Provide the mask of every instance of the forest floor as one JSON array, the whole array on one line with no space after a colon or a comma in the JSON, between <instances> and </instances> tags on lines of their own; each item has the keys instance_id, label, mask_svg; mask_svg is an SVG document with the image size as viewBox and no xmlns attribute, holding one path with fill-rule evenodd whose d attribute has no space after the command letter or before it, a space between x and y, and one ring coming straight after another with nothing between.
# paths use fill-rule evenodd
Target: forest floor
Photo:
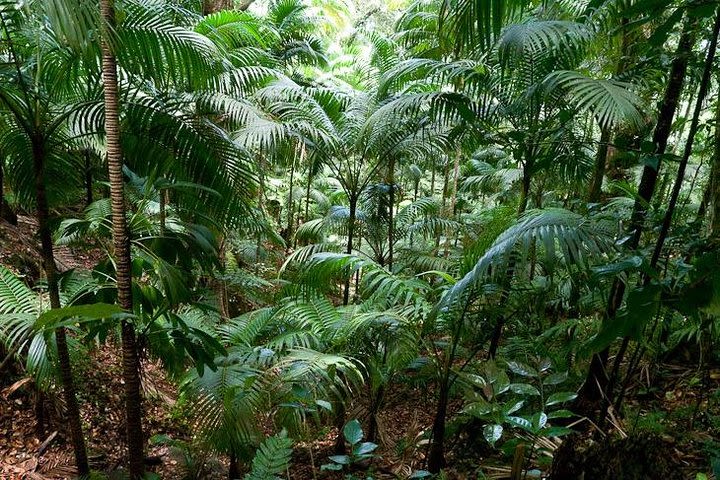
<instances>
[{"instance_id":1,"label":"forest floor","mask_svg":"<svg viewBox=\"0 0 720 480\"><path fill-rule=\"evenodd\" d=\"M686 479L713 478L709 458L720 458L720 367L714 366L700 370L692 357L679 355L671 361L653 369L643 369L629 389L622 416L616 415L608 429L620 437L649 432L661 437L667 450L657 454L670 458ZM64 431L63 406L57 391L42 398L44 426L38 429L38 399L32 384L18 371L0 377L0 480L72 479L74 471L72 451ZM79 396L91 463L94 469L110 472L122 467L124 451L124 429L119 349L108 343L91 351L90 355L77 361L76 373L83 381ZM427 445L424 436L432 424L435 402L432 390L407 383L388 390L379 420L379 458L373 461L373 478L406 478L414 471L422 469ZM145 430L146 436L166 435L172 439L189 442L191 429L176 405L177 391L175 383L169 380L158 361L144 362ZM481 427L469 426L449 440L448 478L508 478L510 459L489 448L482 438ZM21 216L17 227L0 221L0 262L31 281L39 277L40 259L33 233L36 227L30 218ZM320 466L331 456L337 431L326 427L308 440L295 442L290 480L340 479L337 473L320 472ZM183 479L184 462L170 447L150 442L147 454L154 464L148 468L165 480ZM77 251L62 246L57 252L59 268L91 268L103 254L96 249ZM205 458L209 479L227 478L227 459L213 456ZM348 413L348 418L364 418L364 406L361 399ZM457 413L462 405L453 403L450 414ZM550 451L559 441L546 444ZM700 472L708 472L708 477L696 477ZM546 454L545 467L551 459ZM482 468L485 477L477 475Z\"/></svg>"}]
</instances>

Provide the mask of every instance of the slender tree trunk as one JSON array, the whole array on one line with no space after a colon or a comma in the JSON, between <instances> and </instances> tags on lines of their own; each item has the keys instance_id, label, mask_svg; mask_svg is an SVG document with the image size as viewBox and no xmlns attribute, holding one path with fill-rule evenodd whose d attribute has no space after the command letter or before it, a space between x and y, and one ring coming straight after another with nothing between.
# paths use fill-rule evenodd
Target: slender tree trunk
<instances>
[{"instance_id":1,"label":"slender tree trunk","mask_svg":"<svg viewBox=\"0 0 720 480\"><path fill-rule=\"evenodd\" d=\"M720 97L716 101L716 110L715 117L716 123L714 139L715 143L712 160L711 170L707 194L708 199L707 203L710 209L709 236L714 239L720 239Z\"/></svg>"},{"instance_id":2,"label":"slender tree trunk","mask_svg":"<svg viewBox=\"0 0 720 480\"><path fill-rule=\"evenodd\" d=\"M388 207L389 211L388 222L388 262L387 262L389 271L392 272L394 259L394 244L395 240L394 235L394 219L395 197L395 162L394 158L391 158L388 168L388 179L387 181L389 190Z\"/></svg>"},{"instance_id":3,"label":"slender tree trunk","mask_svg":"<svg viewBox=\"0 0 720 480\"><path fill-rule=\"evenodd\" d=\"M86 202L86 206L89 206L93 201L93 186L92 167L90 159L90 152L87 150L85 150L84 155L84 181Z\"/></svg>"},{"instance_id":4,"label":"slender tree trunk","mask_svg":"<svg viewBox=\"0 0 720 480\"><path fill-rule=\"evenodd\" d=\"M338 399L335 404L335 415L334 422L338 433L336 437L333 449L334 454L338 455L342 455L346 453L345 440L343 431L346 421L346 411L343 399Z\"/></svg>"},{"instance_id":5,"label":"slender tree trunk","mask_svg":"<svg viewBox=\"0 0 720 480\"><path fill-rule=\"evenodd\" d=\"M431 178L430 193L430 197L434 197L435 193L436 183L436 169L434 163L431 167Z\"/></svg>"},{"instance_id":6,"label":"slender tree trunk","mask_svg":"<svg viewBox=\"0 0 720 480\"><path fill-rule=\"evenodd\" d=\"M611 129L608 127L601 128L601 132L600 141L596 155L595 162L594 171L588 194L588 203L595 203L599 201L601 197L603 182L607 168L609 145L611 138ZM627 27L629 20L626 16L621 19L621 48L620 55L615 70L615 76L622 74L626 69L629 62L628 58L630 54L630 45L631 41L629 32Z\"/></svg>"},{"instance_id":7,"label":"slender tree trunk","mask_svg":"<svg viewBox=\"0 0 720 480\"><path fill-rule=\"evenodd\" d=\"M457 200L458 187L459 173L461 154L460 148L458 148L455 157L453 168L452 193L450 213L451 216L455 217L456 212Z\"/></svg>"},{"instance_id":8,"label":"slender tree trunk","mask_svg":"<svg viewBox=\"0 0 720 480\"><path fill-rule=\"evenodd\" d=\"M106 145L112 212L113 235L118 302L122 309L133 312L130 242L125 215L124 187L122 169L123 163L120 139L119 101L116 58L112 51L109 36L115 25L115 15L114 0L100 0L101 16L104 26L101 44L102 58L102 74L104 90ZM142 428L142 405L139 355L134 327L127 319L122 324L122 364L124 384L126 425L128 451L129 473L132 480L141 479L144 473L144 440Z\"/></svg>"},{"instance_id":9,"label":"slender tree trunk","mask_svg":"<svg viewBox=\"0 0 720 480\"><path fill-rule=\"evenodd\" d=\"M13 225L17 225L17 216L11 209L4 197L4 158L0 158L0 220L4 219L4 220Z\"/></svg>"},{"instance_id":10,"label":"slender tree trunk","mask_svg":"<svg viewBox=\"0 0 720 480\"><path fill-rule=\"evenodd\" d=\"M347 241L346 254L352 254L353 250L353 246L356 223L357 197L354 192L350 194L349 203L349 211L348 226ZM350 278L348 278L345 285L343 296L343 305L349 305L350 283Z\"/></svg>"},{"instance_id":11,"label":"slender tree trunk","mask_svg":"<svg viewBox=\"0 0 720 480\"><path fill-rule=\"evenodd\" d=\"M428 455L428 471L432 473L438 473L445 465L444 446L444 442L447 410L448 406L449 394L448 382L446 381L441 386L438 400L438 404L431 433L432 439Z\"/></svg>"},{"instance_id":12,"label":"slender tree trunk","mask_svg":"<svg viewBox=\"0 0 720 480\"><path fill-rule=\"evenodd\" d=\"M608 151L608 145L610 141L611 132L609 128L603 128L601 132L600 143L596 154L594 170L588 194L588 203L595 203L599 201L602 191L602 186L605 174Z\"/></svg>"},{"instance_id":13,"label":"slender tree trunk","mask_svg":"<svg viewBox=\"0 0 720 480\"><path fill-rule=\"evenodd\" d=\"M523 173L521 189L521 195L518 208L517 217L521 217L525 212L527 208L532 176L532 169L534 165L529 152L532 150L528 150L526 162L523 169ZM494 359L497 353L502 335L502 331L507 318L504 314L501 314L496 321L491 338L488 351L488 358ZM500 305L506 304L508 300L516 265L514 260L511 260L508 265L505 276L503 288L500 293Z\"/></svg>"},{"instance_id":14,"label":"slender tree trunk","mask_svg":"<svg viewBox=\"0 0 720 480\"><path fill-rule=\"evenodd\" d=\"M518 206L518 216L524 213L527 209L532 176L531 171L532 166L532 162L529 158L523 168L520 198Z\"/></svg>"},{"instance_id":15,"label":"slender tree trunk","mask_svg":"<svg viewBox=\"0 0 720 480\"><path fill-rule=\"evenodd\" d=\"M666 150L672 128L672 124L680 99L695 38L696 20L686 18L671 68L668 84L665 91L653 137L655 148L655 155L658 160L657 165L646 165L643 170L638 190L639 199L635 202L630 222L631 238L628 244L630 250L636 249L639 244L647 212L646 206L650 203L656 185L662 157ZM609 347L593 356L588 374L575 402L575 411L588 416L594 415L594 411L606 395L606 390L609 380L606 370L606 364L609 357ZM613 319L623 300L626 285L621 281L616 279L611 288L604 322Z\"/></svg>"},{"instance_id":16,"label":"slender tree trunk","mask_svg":"<svg viewBox=\"0 0 720 480\"><path fill-rule=\"evenodd\" d=\"M377 417L384 397L385 389L385 384L379 386L378 390L371 398L368 414L368 428L367 441L377 443L378 429L378 424Z\"/></svg>"},{"instance_id":17,"label":"slender tree trunk","mask_svg":"<svg viewBox=\"0 0 720 480\"><path fill-rule=\"evenodd\" d=\"M308 167L308 175L306 187L305 198L304 222L309 222L309 216L310 202L312 182L313 178L312 171L312 167L310 164Z\"/></svg>"},{"instance_id":18,"label":"slender tree trunk","mask_svg":"<svg viewBox=\"0 0 720 480\"><path fill-rule=\"evenodd\" d=\"M289 187L288 200L287 211L288 209L287 218L287 226L286 241L288 245L288 248L290 248L290 241L293 235L293 217L294 213L293 202L294 180L295 166L295 160L294 155L291 161L290 172Z\"/></svg>"},{"instance_id":19,"label":"slender tree trunk","mask_svg":"<svg viewBox=\"0 0 720 480\"><path fill-rule=\"evenodd\" d=\"M228 480L237 480L241 478L238 458L236 453L231 452L229 456L229 461Z\"/></svg>"},{"instance_id":20,"label":"slender tree trunk","mask_svg":"<svg viewBox=\"0 0 720 480\"><path fill-rule=\"evenodd\" d=\"M442 205L444 211L445 209L448 195L449 191L450 171L450 163L448 159L444 168L443 180L442 201Z\"/></svg>"},{"instance_id":21,"label":"slender tree trunk","mask_svg":"<svg viewBox=\"0 0 720 480\"><path fill-rule=\"evenodd\" d=\"M161 190L158 192L159 198L159 213L160 231L160 235L164 236L166 232L166 209L167 199L165 190Z\"/></svg>"},{"instance_id":22,"label":"slender tree trunk","mask_svg":"<svg viewBox=\"0 0 720 480\"><path fill-rule=\"evenodd\" d=\"M39 135L33 138L33 157L35 180L35 191L38 227L42 250L43 265L46 277L51 309L57 309L61 308L58 282L51 233L49 225L49 209L45 185L45 139ZM63 396L66 404L69 432L79 476L87 476L90 472L83 433L79 407L77 400L72 374L71 361L68 348L65 327L58 327L55 332L60 374L63 387Z\"/></svg>"},{"instance_id":23,"label":"slender tree trunk","mask_svg":"<svg viewBox=\"0 0 720 480\"><path fill-rule=\"evenodd\" d=\"M659 258L671 224L684 179L687 165L691 154L695 136L697 132L699 124L699 118L702 111L703 103L710 86L710 82L720 29L720 10L718 10L709 46L707 52L706 60L692 119L682 158L679 164L675 181L668 205L651 259L650 266L655 267Z\"/></svg>"}]
</instances>

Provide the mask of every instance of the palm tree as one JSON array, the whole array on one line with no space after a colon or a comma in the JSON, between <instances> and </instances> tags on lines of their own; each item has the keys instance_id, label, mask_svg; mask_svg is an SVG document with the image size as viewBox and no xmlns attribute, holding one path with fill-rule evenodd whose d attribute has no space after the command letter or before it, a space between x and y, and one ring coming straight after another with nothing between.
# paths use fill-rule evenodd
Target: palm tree
<instances>
[{"instance_id":1,"label":"palm tree","mask_svg":"<svg viewBox=\"0 0 720 480\"><path fill-rule=\"evenodd\" d=\"M30 75L40 78L42 56L36 56L31 49L20 53L17 43L23 23L35 20L24 18L23 14L14 4L0 3L0 18L6 52L10 60L2 74L3 86L0 90L0 121L4 128L0 141L5 155L19 160L17 165L22 166L22 157L26 155L32 158L32 175L25 181L34 183L32 199L36 210L43 265L51 308L56 309L61 308L57 269L53 250L52 233L50 227L50 201L48 193L48 170L58 168L59 164L47 166L52 160L63 162L67 165L72 161L72 155L54 142L66 135L66 118L62 111L64 106L55 104L58 100L51 84L31 80ZM86 476L90 473L82 428L79 406L77 401L73 379L66 329L61 325L55 333L60 372L69 423L70 436L74 451L78 475ZM21 194L31 196L24 187L29 185L18 182L18 189ZM26 63L36 69L29 74L25 73ZM36 50L42 50L43 45L35 45Z\"/></svg>"},{"instance_id":2,"label":"palm tree","mask_svg":"<svg viewBox=\"0 0 720 480\"><path fill-rule=\"evenodd\" d=\"M105 127L108 173L113 220L114 255L119 306L130 313L133 309L130 243L125 216L125 202L123 172L123 160L120 139L119 103L116 56L112 49L116 15L114 0L100 0L100 10L102 26L101 47L102 73L105 113ZM125 417L127 434L129 469L130 476L133 480L142 478L144 471L144 440L142 426L142 399L140 389L140 363L134 328L130 320L122 320L122 359L125 400Z\"/></svg>"}]
</instances>

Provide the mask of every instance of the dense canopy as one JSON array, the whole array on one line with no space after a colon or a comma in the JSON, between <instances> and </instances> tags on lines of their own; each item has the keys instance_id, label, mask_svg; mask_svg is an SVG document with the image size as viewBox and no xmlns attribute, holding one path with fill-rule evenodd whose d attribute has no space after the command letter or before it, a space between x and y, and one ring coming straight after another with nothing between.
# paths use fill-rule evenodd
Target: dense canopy
<instances>
[{"instance_id":1,"label":"dense canopy","mask_svg":"<svg viewBox=\"0 0 720 480\"><path fill-rule=\"evenodd\" d=\"M719 0L0 0L0 478L338 479L393 478L720 479L720 65L716 59L720 20Z\"/></svg>"}]
</instances>

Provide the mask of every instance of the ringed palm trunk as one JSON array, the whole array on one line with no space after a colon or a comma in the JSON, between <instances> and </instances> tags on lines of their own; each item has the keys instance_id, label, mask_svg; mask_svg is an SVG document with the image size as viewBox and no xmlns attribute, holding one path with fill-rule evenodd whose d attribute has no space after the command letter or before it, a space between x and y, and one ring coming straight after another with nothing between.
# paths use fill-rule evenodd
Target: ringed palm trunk
<instances>
[{"instance_id":1,"label":"ringed palm trunk","mask_svg":"<svg viewBox=\"0 0 720 480\"><path fill-rule=\"evenodd\" d=\"M108 172L112 210L113 238L115 257L118 300L120 307L129 312L133 311L130 241L126 225L122 163L122 152L120 142L119 102L116 59L108 40L109 30L114 27L115 13L114 0L100 0L101 14L105 27L101 44L102 54L102 71L104 91L105 115ZM122 365L124 384L126 427L129 469L130 477L135 480L143 476L144 470L141 393L140 392L140 365L134 326L128 321L122 321Z\"/></svg>"},{"instance_id":2,"label":"ringed palm trunk","mask_svg":"<svg viewBox=\"0 0 720 480\"><path fill-rule=\"evenodd\" d=\"M56 268L52 240L49 225L49 209L44 175L45 161L44 138L40 135L33 137L33 157L35 181L35 190L38 226L41 243L43 265L46 277L51 309L61 308ZM90 472L82 428L79 406L77 400L72 374L71 362L68 348L65 327L60 327L55 332L61 381L63 386L63 397L65 401L67 410L67 418L71 442L73 447L78 476L83 477L88 476Z\"/></svg>"}]
</instances>

